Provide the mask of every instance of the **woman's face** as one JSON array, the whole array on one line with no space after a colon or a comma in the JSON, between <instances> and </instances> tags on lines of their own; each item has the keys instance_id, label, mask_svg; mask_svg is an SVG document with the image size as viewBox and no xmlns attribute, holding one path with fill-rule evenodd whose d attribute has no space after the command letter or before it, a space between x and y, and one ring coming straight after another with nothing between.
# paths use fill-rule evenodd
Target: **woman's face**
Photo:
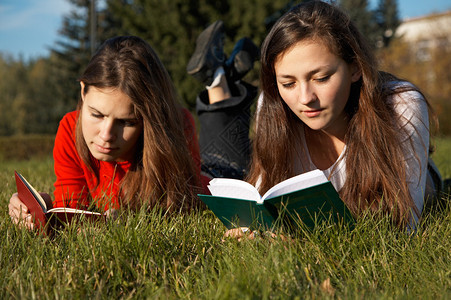
<instances>
[{"instance_id":1,"label":"woman's face","mask_svg":"<svg viewBox=\"0 0 451 300\"><path fill-rule=\"evenodd\" d=\"M278 90L283 100L298 117L303 122L310 128L314 130L322 130L336 136L342 136L346 131L348 122L344 109L349 97L351 84L360 78L361 73L354 64L348 64L339 57L330 52L324 44L312 41L300 41L278 57L274 65Z\"/></svg>"},{"instance_id":2,"label":"woman's face","mask_svg":"<svg viewBox=\"0 0 451 300\"><path fill-rule=\"evenodd\" d=\"M118 161L131 160L134 154L137 142L142 132L143 124L134 114L132 101L128 96L118 89L114 88L105 88L99 89L91 86L86 94L83 96L84 85L82 81L81 83L83 104L82 109L82 130L84 139L93 157L101 161Z\"/></svg>"}]
</instances>

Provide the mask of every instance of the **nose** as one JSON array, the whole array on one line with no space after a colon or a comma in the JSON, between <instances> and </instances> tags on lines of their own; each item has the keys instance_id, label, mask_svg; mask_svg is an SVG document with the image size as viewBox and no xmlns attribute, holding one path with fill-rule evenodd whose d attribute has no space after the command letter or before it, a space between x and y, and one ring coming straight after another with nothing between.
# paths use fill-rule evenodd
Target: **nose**
<instances>
[{"instance_id":1,"label":"nose","mask_svg":"<svg viewBox=\"0 0 451 300\"><path fill-rule=\"evenodd\" d=\"M316 100L317 98L313 89L311 85L307 82L308 83L303 83L299 85L299 94L298 99L299 103L300 103L304 105L308 105Z\"/></svg>"},{"instance_id":2,"label":"nose","mask_svg":"<svg viewBox=\"0 0 451 300\"><path fill-rule=\"evenodd\" d=\"M115 129L114 122L110 120L106 119L102 122L99 135L102 140L106 142L112 142L116 138L116 134Z\"/></svg>"}]
</instances>

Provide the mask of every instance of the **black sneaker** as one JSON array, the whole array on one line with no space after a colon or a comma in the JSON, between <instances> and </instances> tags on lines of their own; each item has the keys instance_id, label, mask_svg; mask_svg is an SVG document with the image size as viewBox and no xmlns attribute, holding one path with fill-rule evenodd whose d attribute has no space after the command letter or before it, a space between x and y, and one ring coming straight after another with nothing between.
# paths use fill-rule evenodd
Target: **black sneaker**
<instances>
[{"instance_id":1,"label":"black sneaker","mask_svg":"<svg viewBox=\"0 0 451 300\"><path fill-rule=\"evenodd\" d=\"M259 55L259 50L257 46L253 43L251 39L244 37L238 41L233 50L230 56L225 63L226 71L229 77L232 81L236 81L244 77L253 67L254 62L258 59Z\"/></svg>"},{"instance_id":2,"label":"black sneaker","mask_svg":"<svg viewBox=\"0 0 451 300\"><path fill-rule=\"evenodd\" d=\"M212 83L214 74L217 68L223 65L225 58L223 50L224 40L224 26L222 21L218 20L206 28L198 37L196 41L196 48L194 53L187 64L187 72L207 86Z\"/></svg>"}]
</instances>

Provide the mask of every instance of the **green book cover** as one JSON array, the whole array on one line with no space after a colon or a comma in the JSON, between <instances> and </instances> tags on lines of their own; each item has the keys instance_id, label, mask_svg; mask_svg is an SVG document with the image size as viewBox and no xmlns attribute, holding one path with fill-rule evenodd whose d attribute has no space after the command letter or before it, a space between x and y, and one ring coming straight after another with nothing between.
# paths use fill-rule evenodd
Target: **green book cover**
<instances>
[{"instance_id":1,"label":"green book cover","mask_svg":"<svg viewBox=\"0 0 451 300\"><path fill-rule=\"evenodd\" d=\"M321 171L317 170L299 175L282 182L270 189L262 198L254 187L242 181L231 179L214 179L208 186L213 195L198 195L207 206L221 221L227 228L248 227L252 229L261 228L269 229L274 227L277 221L290 222L293 227L301 222L312 229L317 222L331 219L337 222L343 221L348 224L354 223L354 219L334 188Z\"/></svg>"},{"instance_id":2,"label":"green book cover","mask_svg":"<svg viewBox=\"0 0 451 300\"><path fill-rule=\"evenodd\" d=\"M207 206L220 220L228 229L242 227L256 228L262 226L270 228L276 220L278 215L276 211L267 210L267 207L252 200L205 195L198 195Z\"/></svg>"}]
</instances>

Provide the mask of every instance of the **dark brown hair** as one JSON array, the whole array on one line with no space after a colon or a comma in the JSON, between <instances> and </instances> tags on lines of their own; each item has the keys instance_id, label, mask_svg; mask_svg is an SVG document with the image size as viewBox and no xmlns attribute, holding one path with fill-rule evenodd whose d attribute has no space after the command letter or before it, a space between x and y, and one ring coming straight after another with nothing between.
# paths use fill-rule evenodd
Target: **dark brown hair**
<instances>
[{"instance_id":1,"label":"dark brown hair","mask_svg":"<svg viewBox=\"0 0 451 300\"><path fill-rule=\"evenodd\" d=\"M296 153L301 137L300 126L304 125L285 103L279 94L276 81L274 65L278 58L300 41L312 41L322 43L333 53L349 64L355 63L361 71L361 79L351 85L351 93L345 109L350 121L345 137L346 151L346 181L340 192L341 197L356 216L368 209L377 212L391 213L395 224L403 226L410 220L412 211L417 211L409 192L406 180L406 171L403 150L401 146L399 127L394 119L395 114L394 107L387 100L390 95L401 91L384 88L386 82L397 79L393 75L378 72L376 61L366 41L346 14L335 6L321 1L309 1L295 7L279 19L266 38L262 46L261 63L261 83L263 98L259 111L253 147L252 163L249 180L253 184L260 182L261 193L265 191L275 184L294 175L294 159L303 153Z\"/></svg>"},{"instance_id":2,"label":"dark brown hair","mask_svg":"<svg viewBox=\"0 0 451 300\"><path fill-rule=\"evenodd\" d=\"M136 209L145 204L150 208L158 205L170 210L188 209L197 203L196 193L199 186L199 178L188 145L193 134L186 135L183 127L190 126L189 122L184 122L185 117L180 106L170 77L156 54L148 43L138 37L130 36L119 36L108 40L103 44L92 58L85 71L79 79L85 84L84 95L88 92L90 87L103 88L118 88L129 97L132 101L137 118L143 121L143 129L131 167L121 182L119 199L121 204ZM91 155L82 135L81 123L81 112L77 123L76 144L80 157L93 171L96 161ZM83 102L80 98L78 108L81 109Z\"/></svg>"}]
</instances>

